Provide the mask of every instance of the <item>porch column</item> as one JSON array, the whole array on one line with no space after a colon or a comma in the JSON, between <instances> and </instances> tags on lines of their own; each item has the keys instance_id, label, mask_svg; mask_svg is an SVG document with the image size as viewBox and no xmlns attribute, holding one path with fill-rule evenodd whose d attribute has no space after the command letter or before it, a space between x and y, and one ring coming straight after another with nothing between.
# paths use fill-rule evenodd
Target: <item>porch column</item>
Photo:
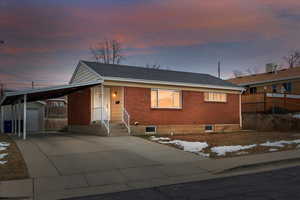
<instances>
[{"instance_id":1,"label":"porch column","mask_svg":"<svg viewBox=\"0 0 300 200\"><path fill-rule=\"evenodd\" d=\"M1 118L1 133L4 133L4 117L3 106L0 106Z\"/></svg>"},{"instance_id":2,"label":"porch column","mask_svg":"<svg viewBox=\"0 0 300 200\"><path fill-rule=\"evenodd\" d=\"M243 125L242 124L242 119L243 121L242 116L242 94L240 94L239 97L239 108L240 122L240 126L241 130Z\"/></svg>"},{"instance_id":3,"label":"porch column","mask_svg":"<svg viewBox=\"0 0 300 200\"><path fill-rule=\"evenodd\" d=\"M12 104L11 107L11 123L12 121L11 133L14 134L15 132L15 121L14 117L15 119L14 112L14 104Z\"/></svg>"},{"instance_id":4,"label":"porch column","mask_svg":"<svg viewBox=\"0 0 300 200\"><path fill-rule=\"evenodd\" d=\"M14 134L18 135L17 134L17 104L14 104Z\"/></svg>"},{"instance_id":5,"label":"porch column","mask_svg":"<svg viewBox=\"0 0 300 200\"><path fill-rule=\"evenodd\" d=\"M23 112L23 140L27 139L26 138L26 121L27 115L26 117L27 111L27 96L25 93L24 97L24 101Z\"/></svg>"},{"instance_id":6,"label":"porch column","mask_svg":"<svg viewBox=\"0 0 300 200\"><path fill-rule=\"evenodd\" d=\"M21 137L21 122L22 116L21 118L22 113L21 100L19 100L18 105L18 137Z\"/></svg>"},{"instance_id":7,"label":"porch column","mask_svg":"<svg viewBox=\"0 0 300 200\"><path fill-rule=\"evenodd\" d=\"M104 106L103 101L104 103L104 87L102 83L101 86L101 121L103 124L103 118Z\"/></svg>"}]
</instances>

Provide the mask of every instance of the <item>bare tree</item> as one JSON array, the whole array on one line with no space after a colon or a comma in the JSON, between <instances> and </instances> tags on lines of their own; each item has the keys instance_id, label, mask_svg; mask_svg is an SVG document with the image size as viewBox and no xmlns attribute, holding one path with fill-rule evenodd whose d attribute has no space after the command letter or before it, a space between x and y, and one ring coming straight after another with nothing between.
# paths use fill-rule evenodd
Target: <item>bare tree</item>
<instances>
[{"instance_id":1,"label":"bare tree","mask_svg":"<svg viewBox=\"0 0 300 200\"><path fill-rule=\"evenodd\" d=\"M299 64L300 64L300 51L298 50L294 50L296 51L291 51L289 55L288 56L284 56L283 58L288 64L290 68L292 68Z\"/></svg>"},{"instance_id":2,"label":"bare tree","mask_svg":"<svg viewBox=\"0 0 300 200\"><path fill-rule=\"evenodd\" d=\"M97 62L108 64L120 64L121 60L125 59L122 53L122 47L121 43L117 40L114 39L110 40L105 39L104 41L98 43L93 46L90 47L90 50Z\"/></svg>"},{"instance_id":3,"label":"bare tree","mask_svg":"<svg viewBox=\"0 0 300 200\"><path fill-rule=\"evenodd\" d=\"M233 74L235 78L243 76L243 72L239 70L235 70L234 69Z\"/></svg>"}]
</instances>

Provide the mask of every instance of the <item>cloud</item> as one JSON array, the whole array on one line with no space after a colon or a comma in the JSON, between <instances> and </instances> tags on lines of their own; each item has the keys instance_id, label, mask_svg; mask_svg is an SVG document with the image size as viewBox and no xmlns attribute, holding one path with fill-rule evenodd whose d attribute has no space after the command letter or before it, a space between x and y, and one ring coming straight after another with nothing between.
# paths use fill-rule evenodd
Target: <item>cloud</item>
<instances>
[{"instance_id":1,"label":"cloud","mask_svg":"<svg viewBox=\"0 0 300 200\"><path fill-rule=\"evenodd\" d=\"M263 45L270 45L270 41L278 40L277 46L271 47L280 49L296 48L300 43L298 38L300 27L297 22L300 12L300 0L253 0L249 1L241 0L212 0L208 1L192 0L159 0L143 1L131 0L127 1L121 0L112 2L107 0L100 1L92 0L81 1L77 0L71 1L42 1L28 0L20 2L19 0L2 0L0 6L0 24L1 38L7 42L0 50L1 57L0 62L0 73L9 71L4 67L8 62L17 73L24 74L24 72L49 80L54 77L57 70L64 70L59 79L67 79L73 68L74 63L83 57L87 57L89 50L89 46L104 38L116 38L122 42L126 50L126 55L130 57L149 55L157 55L161 57L165 49L174 49L171 55L166 56L170 63L177 63L176 59L180 53L178 49L186 49L186 51L194 51L193 46L202 46L206 47L212 44L227 44L225 51L235 50L229 44L240 43L252 43L257 45L251 48L259 53L258 49L267 49ZM185 55L192 55L196 56L195 52L185 52ZM238 52L232 52L237 54L235 58L241 57ZM149 56L148 60L155 59ZM198 62L202 61L194 59Z\"/></svg>"}]
</instances>

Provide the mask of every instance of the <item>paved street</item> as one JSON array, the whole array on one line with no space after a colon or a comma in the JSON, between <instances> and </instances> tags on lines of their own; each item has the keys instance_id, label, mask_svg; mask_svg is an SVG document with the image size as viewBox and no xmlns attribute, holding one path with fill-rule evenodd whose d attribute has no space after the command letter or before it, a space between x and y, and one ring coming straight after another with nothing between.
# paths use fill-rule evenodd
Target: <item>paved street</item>
<instances>
[{"instance_id":1,"label":"paved street","mask_svg":"<svg viewBox=\"0 0 300 200\"><path fill-rule=\"evenodd\" d=\"M201 199L210 200L214 199L231 200L239 199L244 200L294 200L300 200L300 195L299 191L300 187L300 167L294 167L290 168L261 173L224 178L205 181L195 182L165 186L151 188L149 189L134 190L130 191L82 198L73 198L73 200L141 200L139 199L147 200L186 200Z\"/></svg>"}]
</instances>

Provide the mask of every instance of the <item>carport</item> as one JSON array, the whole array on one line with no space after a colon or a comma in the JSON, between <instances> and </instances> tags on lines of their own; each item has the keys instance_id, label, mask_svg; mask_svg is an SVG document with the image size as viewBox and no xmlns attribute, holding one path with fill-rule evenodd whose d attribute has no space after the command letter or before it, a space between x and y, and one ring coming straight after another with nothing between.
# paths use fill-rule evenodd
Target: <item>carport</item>
<instances>
[{"instance_id":1,"label":"carport","mask_svg":"<svg viewBox=\"0 0 300 200\"><path fill-rule=\"evenodd\" d=\"M98 81L88 82L64 85L55 86L51 87L41 88L11 92L6 92L2 98L0 98L0 106L1 128L1 132L4 133L4 113L3 106L11 105L12 121L12 132L25 140L26 138L26 131L27 109L27 103L30 102L40 101L49 99L58 98L86 88L101 84L104 81L100 80ZM23 132L22 129L22 124L23 122Z\"/></svg>"}]
</instances>

